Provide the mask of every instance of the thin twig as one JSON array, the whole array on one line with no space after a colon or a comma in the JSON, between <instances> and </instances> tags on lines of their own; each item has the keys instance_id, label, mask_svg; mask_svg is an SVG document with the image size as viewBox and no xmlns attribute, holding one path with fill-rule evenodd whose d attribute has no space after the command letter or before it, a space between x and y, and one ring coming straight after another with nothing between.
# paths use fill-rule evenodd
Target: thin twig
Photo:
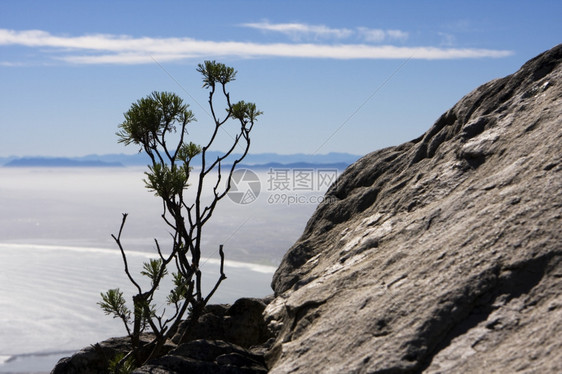
<instances>
[{"instance_id":1,"label":"thin twig","mask_svg":"<svg viewBox=\"0 0 562 374\"><path fill-rule=\"evenodd\" d=\"M208 304L207 303L217 290L223 280L227 279L227 278L224 272L224 257L223 246L222 243L219 247L219 253L221 261L220 264L220 276L211 292L208 294L204 301L204 304Z\"/></svg>"},{"instance_id":2,"label":"thin twig","mask_svg":"<svg viewBox=\"0 0 562 374\"><path fill-rule=\"evenodd\" d=\"M137 289L139 293L143 293L141 288L131 275L128 268L128 264L126 255L123 247L121 243L121 235L128 215L127 213L123 213L123 215L122 222L120 227L118 236L116 238L113 234L111 235L117 244L121 252L123 261L124 262L125 272L129 279L135 286Z\"/></svg>"}]
</instances>

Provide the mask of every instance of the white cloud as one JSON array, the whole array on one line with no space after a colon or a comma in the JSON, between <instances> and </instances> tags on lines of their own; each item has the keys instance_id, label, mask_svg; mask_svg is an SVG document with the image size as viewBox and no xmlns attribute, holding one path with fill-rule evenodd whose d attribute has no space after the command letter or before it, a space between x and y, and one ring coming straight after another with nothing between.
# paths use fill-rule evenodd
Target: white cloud
<instances>
[{"instance_id":1,"label":"white cloud","mask_svg":"<svg viewBox=\"0 0 562 374\"><path fill-rule=\"evenodd\" d=\"M240 25L242 26L256 29L264 31L269 31L278 32L289 36L294 40L301 40L305 39L309 40L324 39L344 39L350 37L355 31L345 28L332 28L322 25L311 25L299 23L287 23L273 24L266 21L256 23L247 23Z\"/></svg>"},{"instance_id":2,"label":"white cloud","mask_svg":"<svg viewBox=\"0 0 562 374\"><path fill-rule=\"evenodd\" d=\"M240 26L257 29L262 31L277 32L288 36L297 41L306 40L331 39L340 40L355 37L365 41L378 43L390 41L405 41L408 37L410 33L400 30L393 30L373 29L365 27L358 27L354 29L342 28L330 28L324 25L312 25L300 23L281 23L275 24L268 21L264 21L257 23L245 23Z\"/></svg>"},{"instance_id":3,"label":"white cloud","mask_svg":"<svg viewBox=\"0 0 562 374\"><path fill-rule=\"evenodd\" d=\"M409 35L409 33L404 31L398 30L387 30L386 32L389 38L393 40L404 40L408 39Z\"/></svg>"},{"instance_id":4,"label":"white cloud","mask_svg":"<svg viewBox=\"0 0 562 374\"><path fill-rule=\"evenodd\" d=\"M384 41L386 37L386 33L384 30L380 29L370 29L362 27L360 27L359 29L358 27L358 32L361 37L368 42L374 42L379 43Z\"/></svg>"},{"instance_id":5,"label":"white cloud","mask_svg":"<svg viewBox=\"0 0 562 374\"><path fill-rule=\"evenodd\" d=\"M142 64L157 61L182 61L190 59L197 59L233 56L244 58L281 57L335 59L436 59L494 58L510 56L512 52L507 50L469 49L426 47L401 47L388 45L350 44L292 43L269 43L205 41L188 38L155 38L147 37L135 38L130 36L101 34L80 36L57 36L41 30L19 31L0 29L0 46L16 45L37 48L42 52L49 47L51 53L45 54L51 58L75 64Z\"/></svg>"},{"instance_id":6,"label":"white cloud","mask_svg":"<svg viewBox=\"0 0 562 374\"><path fill-rule=\"evenodd\" d=\"M0 61L0 66L11 67L17 67L26 66L26 64L21 62L16 62L4 61Z\"/></svg>"},{"instance_id":7,"label":"white cloud","mask_svg":"<svg viewBox=\"0 0 562 374\"><path fill-rule=\"evenodd\" d=\"M357 30L358 35L363 39L368 42L373 42L378 43L390 41L405 41L409 37L409 33L404 31L398 30L371 29L363 27L359 27Z\"/></svg>"}]
</instances>

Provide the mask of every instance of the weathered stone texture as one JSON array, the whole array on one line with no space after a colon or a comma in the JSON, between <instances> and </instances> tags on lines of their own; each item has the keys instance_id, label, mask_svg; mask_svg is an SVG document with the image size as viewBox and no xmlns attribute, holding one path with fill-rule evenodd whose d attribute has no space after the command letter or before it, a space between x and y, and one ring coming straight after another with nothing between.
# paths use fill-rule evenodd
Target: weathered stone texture
<instances>
[{"instance_id":1,"label":"weathered stone texture","mask_svg":"<svg viewBox=\"0 0 562 374\"><path fill-rule=\"evenodd\" d=\"M277 335L276 343L268 356L271 373L445 373L517 372L540 373L562 372L562 145L562 44L527 63L513 75L487 83L470 93L439 118L428 132L415 141L369 154L350 167L327 193L332 198L319 206L300 239L287 253L273 280L276 297L266 310L266 318Z\"/></svg>"}]
</instances>

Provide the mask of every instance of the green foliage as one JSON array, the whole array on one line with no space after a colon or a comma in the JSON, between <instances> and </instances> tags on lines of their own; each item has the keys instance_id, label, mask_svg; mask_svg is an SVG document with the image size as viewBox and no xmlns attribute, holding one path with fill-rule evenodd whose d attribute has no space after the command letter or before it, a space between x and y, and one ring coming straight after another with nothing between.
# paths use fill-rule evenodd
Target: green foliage
<instances>
[{"instance_id":1,"label":"green foliage","mask_svg":"<svg viewBox=\"0 0 562 374\"><path fill-rule=\"evenodd\" d=\"M163 261L160 259L150 259L150 261L143 263L143 271L141 271L141 274L150 278L154 287L167 273L167 269L163 265Z\"/></svg>"},{"instance_id":2,"label":"green foliage","mask_svg":"<svg viewBox=\"0 0 562 374\"><path fill-rule=\"evenodd\" d=\"M180 273L172 273L173 278L173 282L175 287L170 293L167 298L168 304L176 304L187 297L188 289L189 289L187 279Z\"/></svg>"},{"instance_id":3,"label":"green foliage","mask_svg":"<svg viewBox=\"0 0 562 374\"><path fill-rule=\"evenodd\" d=\"M109 372L112 374L129 374L135 369L134 358L130 356L126 358L124 353L118 353L113 359L109 361Z\"/></svg>"},{"instance_id":4,"label":"green foliage","mask_svg":"<svg viewBox=\"0 0 562 374\"><path fill-rule=\"evenodd\" d=\"M183 144L179 149L177 157L180 160L187 164L195 157L199 154L201 153L201 147L191 142L188 144Z\"/></svg>"},{"instance_id":5,"label":"green foliage","mask_svg":"<svg viewBox=\"0 0 562 374\"><path fill-rule=\"evenodd\" d=\"M126 324L130 319L131 311L126 307L126 302L121 291L117 288L118 289L110 289L105 293L101 293L102 301L97 303L105 313L107 315L113 315L113 318L121 318Z\"/></svg>"},{"instance_id":6,"label":"green foliage","mask_svg":"<svg viewBox=\"0 0 562 374\"><path fill-rule=\"evenodd\" d=\"M197 71L203 75L203 88L214 88L217 82L224 85L232 81L234 81L237 73L232 67L227 67L225 64L219 63L213 60L214 61L206 61L202 64L198 64Z\"/></svg>"},{"instance_id":7,"label":"green foliage","mask_svg":"<svg viewBox=\"0 0 562 374\"><path fill-rule=\"evenodd\" d=\"M196 120L191 110L188 110L189 105L183 103L182 99L174 93L164 92L153 92L152 94L133 103L130 109L124 115L125 121L119 125L120 131L117 132L118 142L123 143L126 145L133 144L142 145L148 153L151 149L155 149L160 143L161 137L168 132L175 132L178 125L182 126L184 132L187 124Z\"/></svg>"},{"instance_id":8,"label":"green foliage","mask_svg":"<svg viewBox=\"0 0 562 374\"><path fill-rule=\"evenodd\" d=\"M166 92L154 92L132 104L130 108L124 115L125 120L118 126L118 142L128 145L136 145L149 156L151 161L145 174L145 187L161 199L163 210L161 216L169 229L172 242L169 252L162 251L159 242L155 239L159 257L143 264L141 275L150 278L151 284L149 289L143 289L129 270L127 258L121 237L127 216L124 213L118 236L112 235L121 252L127 276L137 292L133 297L133 311L126 307L122 292L116 288L101 294L103 300L98 303L104 312L122 320L131 340L132 350L127 359L134 358L131 362L117 357L111 370L116 373L130 372L133 363L140 364L162 352L165 343L178 328L182 318L187 313L190 323L196 322L205 306L226 276L224 272L224 255L221 244L219 250L221 260L220 273L211 291L205 294L203 290L200 263L202 252L202 229L213 213L218 202L227 195L235 168L247 154L250 146L250 133L258 116L262 114L253 103L242 101L232 104L225 86L236 79L237 72L232 68L215 61L206 61L196 67L203 77L203 87L209 89L209 105L214 127L207 143L203 147L187 140L189 125L196 120L188 105L177 94ZM219 129L228 121L239 122L238 133L232 136L233 144L222 154L209 161L206 154L216 140ZM174 286L167 296L168 312L163 308L159 311L153 303L155 293L159 288L161 279L168 274L168 267L175 265L176 272L172 272ZM192 162L195 157L201 160L195 197L189 203L184 200L184 190L188 188ZM216 118L215 95L223 95L227 116L222 119ZM154 338L149 344L143 344L140 337L149 328ZM204 187L206 178L213 170L219 175ZM209 191L213 194L210 203L203 196L203 191ZM243 150L242 154L233 152L237 148Z\"/></svg>"},{"instance_id":9,"label":"green foliage","mask_svg":"<svg viewBox=\"0 0 562 374\"><path fill-rule=\"evenodd\" d=\"M157 163L152 166L149 166L149 171L144 173L148 178L144 180L146 188L155 192L155 195L166 199L170 199L176 195L181 194L183 190L189 186L188 182L189 174L189 167L180 167L176 165L169 166L165 164Z\"/></svg>"},{"instance_id":10,"label":"green foliage","mask_svg":"<svg viewBox=\"0 0 562 374\"><path fill-rule=\"evenodd\" d=\"M153 317L156 313L156 305L150 304L150 300L148 300L144 297L139 297L135 298L134 297L135 318L140 318L141 326L142 326L141 331L145 329L148 324L148 320Z\"/></svg>"},{"instance_id":11,"label":"green foliage","mask_svg":"<svg viewBox=\"0 0 562 374\"><path fill-rule=\"evenodd\" d=\"M245 103L244 101L240 101L232 105L231 111L231 115L235 118L245 123L254 122L259 115L263 114L263 112L257 110L255 103Z\"/></svg>"}]
</instances>

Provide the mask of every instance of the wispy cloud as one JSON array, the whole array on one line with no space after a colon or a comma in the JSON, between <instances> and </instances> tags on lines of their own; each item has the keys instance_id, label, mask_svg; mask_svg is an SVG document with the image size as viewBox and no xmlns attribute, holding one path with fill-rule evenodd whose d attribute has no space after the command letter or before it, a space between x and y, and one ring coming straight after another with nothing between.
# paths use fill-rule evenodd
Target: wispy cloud
<instances>
[{"instance_id":1,"label":"wispy cloud","mask_svg":"<svg viewBox=\"0 0 562 374\"><path fill-rule=\"evenodd\" d=\"M441 38L441 42L440 45L449 47L454 45L456 39L454 35L450 33L440 32L438 32L437 35Z\"/></svg>"},{"instance_id":2,"label":"wispy cloud","mask_svg":"<svg viewBox=\"0 0 562 374\"><path fill-rule=\"evenodd\" d=\"M143 37L137 38L125 35L96 34L79 36L55 35L45 31L37 30L20 31L0 29L0 46L16 45L36 48L42 53L47 49L50 53L46 54L49 58L76 64L136 64L153 63L155 59L159 61L182 61L192 59L223 57L258 58L290 57L296 58L339 59L402 59L406 58L431 60L436 59L497 58L509 56L513 52L506 50L446 48L432 47L412 47L385 45L357 44L287 43L268 43L207 41L190 38L161 38Z\"/></svg>"},{"instance_id":3,"label":"wispy cloud","mask_svg":"<svg viewBox=\"0 0 562 374\"><path fill-rule=\"evenodd\" d=\"M304 40L333 39L343 39L348 38L354 34L353 30L346 28L331 28L324 25L311 25L300 23L283 23L273 24L266 21L256 23L245 23L240 26L266 31L282 33L290 37L294 40Z\"/></svg>"},{"instance_id":4,"label":"wispy cloud","mask_svg":"<svg viewBox=\"0 0 562 374\"><path fill-rule=\"evenodd\" d=\"M395 41L405 41L408 37L410 33L400 30L395 30L375 29L364 27L357 27L353 29L345 28L333 28L323 25L313 25L302 23L270 23L268 20L256 23L244 23L239 26L247 27L267 32L277 32L288 36L293 40L301 41L304 40L316 40L325 39L340 40L352 38L361 40L367 42L377 43Z\"/></svg>"},{"instance_id":5,"label":"wispy cloud","mask_svg":"<svg viewBox=\"0 0 562 374\"><path fill-rule=\"evenodd\" d=\"M357 30L358 35L366 41L371 42L378 42L376 43L391 41L404 41L409 38L409 33L401 30L394 30L372 29L363 27L359 27Z\"/></svg>"},{"instance_id":6,"label":"wispy cloud","mask_svg":"<svg viewBox=\"0 0 562 374\"><path fill-rule=\"evenodd\" d=\"M0 61L0 66L11 67L21 67L26 66L26 64L22 62L16 62L4 61Z\"/></svg>"}]
</instances>

